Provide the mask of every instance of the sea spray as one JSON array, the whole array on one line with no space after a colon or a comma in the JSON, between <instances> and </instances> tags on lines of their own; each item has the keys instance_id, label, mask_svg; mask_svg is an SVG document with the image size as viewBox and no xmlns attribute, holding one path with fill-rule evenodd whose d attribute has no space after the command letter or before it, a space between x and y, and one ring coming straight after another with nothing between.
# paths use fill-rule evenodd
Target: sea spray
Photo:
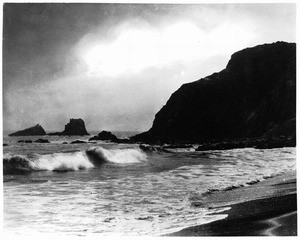
<instances>
[{"instance_id":1,"label":"sea spray","mask_svg":"<svg viewBox=\"0 0 300 240\"><path fill-rule=\"evenodd\" d=\"M60 153L56 153L48 155L41 155L38 159L34 161L30 161L30 162L32 169L37 170L59 171L76 171L84 169L93 168L93 164L89 161L85 153L81 152L75 152L73 153L66 153L64 154Z\"/></svg>"},{"instance_id":2,"label":"sea spray","mask_svg":"<svg viewBox=\"0 0 300 240\"><path fill-rule=\"evenodd\" d=\"M128 164L141 162L146 160L147 156L141 149L134 148L124 149L110 149L110 150L100 147L93 147L95 148L91 148L86 151L87 154L93 162L99 163L106 162L110 162L120 164Z\"/></svg>"},{"instance_id":3,"label":"sea spray","mask_svg":"<svg viewBox=\"0 0 300 240\"><path fill-rule=\"evenodd\" d=\"M42 155L40 154L36 154L27 156L21 155L13 155L7 154L4 156L3 163L4 174L11 174L24 173L34 171L59 171L57 172L75 171L93 168L95 164L99 164L107 162L118 164L129 164L141 162L146 160L147 156L142 150L134 148L122 149L110 149L110 150L100 147L94 147L96 148L91 148L85 151L79 151L75 152L46 154Z\"/></svg>"},{"instance_id":4,"label":"sea spray","mask_svg":"<svg viewBox=\"0 0 300 240\"><path fill-rule=\"evenodd\" d=\"M85 153L81 152L75 152L71 153L57 153L42 155L36 154L30 157L26 156L19 155L15 156L10 156L6 155L3 161L4 174L11 174L23 172L38 171L76 171L84 169L93 168L94 166L88 159Z\"/></svg>"}]
</instances>

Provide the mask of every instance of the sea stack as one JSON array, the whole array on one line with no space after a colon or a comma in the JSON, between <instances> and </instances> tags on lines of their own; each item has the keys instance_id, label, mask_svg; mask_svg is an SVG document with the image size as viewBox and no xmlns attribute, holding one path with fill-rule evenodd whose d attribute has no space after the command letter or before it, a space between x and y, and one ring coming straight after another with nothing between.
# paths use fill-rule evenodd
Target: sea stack
<instances>
[{"instance_id":1,"label":"sea stack","mask_svg":"<svg viewBox=\"0 0 300 240\"><path fill-rule=\"evenodd\" d=\"M9 134L9 136L33 136L42 135L46 135L46 133L42 126L38 124L34 126L26 129L22 130Z\"/></svg>"},{"instance_id":2,"label":"sea stack","mask_svg":"<svg viewBox=\"0 0 300 240\"><path fill-rule=\"evenodd\" d=\"M60 134L63 135L78 135L82 136L85 135L89 135L85 127L85 125L84 121L80 118L78 119L70 119L69 123L66 124L65 127L64 131Z\"/></svg>"},{"instance_id":3,"label":"sea stack","mask_svg":"<svg viewBox=\"0 0 300 240\"><path fill-rule=\"evenodd\" d=\"M135 141L154 143L163 142L175 143L182 142L188 142L203 143L213 141L229 141L246 138L253 139L264 139L268 142L275 138L282 138L288 141L294 141L292 145L295 145L296 123L296 43L277 42L270 44L266 44L242 50L233 54L225 69L197 81L182 85L170 98L162 109L156 114L152 128L148 131L131 138Z\"/></svg>"}]
</instances>

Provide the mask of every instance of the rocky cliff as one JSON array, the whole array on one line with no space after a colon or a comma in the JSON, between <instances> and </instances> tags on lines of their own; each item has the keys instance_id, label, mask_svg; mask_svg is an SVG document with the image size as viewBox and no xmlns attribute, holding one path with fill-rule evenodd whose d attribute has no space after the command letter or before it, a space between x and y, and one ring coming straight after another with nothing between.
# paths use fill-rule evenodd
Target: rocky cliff
<instances>
[{"instance_id":1,"label":"rocky cliff","mask_svg":"<svg viewBox=\"0 0 300 240\"><path fill-rule=\"evenodd\" d=\"M46 133L44 129L43 129L41 125L38 124L34 126L20 131L15 132L11 134L8 135L10 136L29 136L42 135L46 135Z\"/></svg>"},{"instance_id":2,"label":"rocky cliff","mask_svg":"<svg viewBox=\"0 0 300 240\"><path fill-rule=\"evenodd\" d=\"M151 130L135 136L131 140L146 142L201 142L220 141L236 139L271 138L281 137L295 140L296 124L296 43L277 42L272 44L266 44L242 50L233 54L225 69L219 72L194 82L182 85L170 98L162 109L156 115Z\"/></svg>"}]
</instances>

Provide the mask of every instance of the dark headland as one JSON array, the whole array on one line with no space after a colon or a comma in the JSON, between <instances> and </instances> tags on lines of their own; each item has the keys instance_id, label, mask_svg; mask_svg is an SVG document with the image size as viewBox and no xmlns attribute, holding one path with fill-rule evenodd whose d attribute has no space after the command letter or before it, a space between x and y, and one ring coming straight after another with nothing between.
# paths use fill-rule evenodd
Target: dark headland
<instances>
[{"instance_id":1,"label":"dark headland","mask_svg":"<svg viewBox=\"0 0 300 240\"><path fill-rule=\"evenodd\" d=\"M224 149L250 147L265 148L295 146L296 142L296 43L277 42L270 44L266 44L242 50L233 54L225 69L197 81L185 84L172 94L164 107L155 115L155 119L150 130L132 137L131 140L146 143L155 144L172 143L170 144L196 143L201 144L197 150Z\"/></svg>"}]
</instances>

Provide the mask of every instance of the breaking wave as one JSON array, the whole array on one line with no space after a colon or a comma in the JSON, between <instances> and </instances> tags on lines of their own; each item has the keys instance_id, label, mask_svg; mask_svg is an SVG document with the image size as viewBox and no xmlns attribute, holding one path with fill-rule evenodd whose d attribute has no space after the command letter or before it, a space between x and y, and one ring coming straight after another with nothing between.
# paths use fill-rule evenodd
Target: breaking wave
<instances>
[{"instance_id":1,"label":"breaking wave","mask_svg":"<svg viewBox=\"0 0 300 240\"><path fill-rule=\"evenodd\" d=\"M86 151L86 152L89 157L94 163L109 162L120 164L127 164L140 162L146 160L147 156L142 150L134 148L126 149L110 149L110 150L100 147L94 147L87 150Z\"/></svg>"},{"instance_id":2,"label":"breaking wave","mask_svg":"<svg viewBox=\"0 0 300 240\"><path fill-rule=\"evenodd\" d=\"M4 174L9 173L7 174L18 173L22 173L33 171L54 171L61 172L72 171L76 171L95 167L88 159L85 153L81 152L75 152L73 153L58 153L43 155L36 155L29 157L19 155L17 156L8 157L4 158L3 162L3 166Z\"/></svg>"},{"instance_id":3,"label":"breaking wave","mask_svg":"<svg viewBox=\"0 0 300 240\"><path fill-rule=\"evenodd\" d=\"M119 164L126 164L135 163L146 160L146 154L141 150L132 148L130 149L113 149L109 150L101 147L97 147L82 151L70 153L57 153L41 155L38 154L29 156L18 155L12 156L8 154L4 156L3 163L3 170L4 174L12 174L25 173L33 171L53 171L60 172L75 171L93 168L94 165L101 164L105 162L109 162Z\"/></svg>"}]
</instances>

